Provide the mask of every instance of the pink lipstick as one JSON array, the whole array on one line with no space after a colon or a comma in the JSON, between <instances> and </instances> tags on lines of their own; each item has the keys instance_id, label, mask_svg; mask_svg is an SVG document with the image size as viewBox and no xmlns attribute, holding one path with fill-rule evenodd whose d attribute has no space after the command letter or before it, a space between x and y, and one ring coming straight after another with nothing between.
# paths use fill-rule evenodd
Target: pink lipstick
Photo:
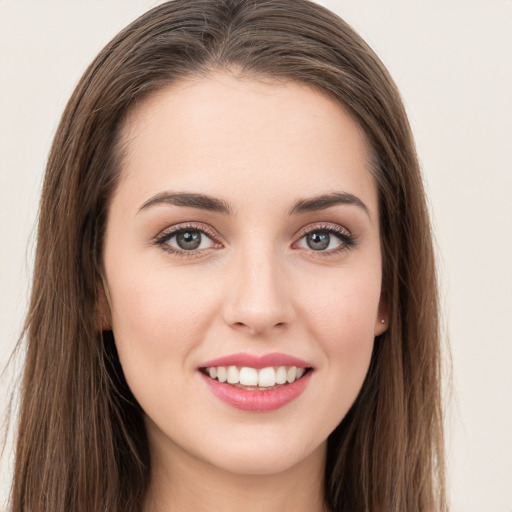
<instances>
[{"instance_id":1,"label":"pink lipstick","mask_svg":"<svg viewBox=\"0 0 512 512\"><path fill-rule=\"evenodd\" d=\"M274 353L258 356L240 353L208 361L199 367L200 374L208 388L215 396L229 405L242 410L257 412L272 411L288 404L300 396L309 383L313 369L311 364L301 359L284 354Z\"/></svg>"}]
</instances>

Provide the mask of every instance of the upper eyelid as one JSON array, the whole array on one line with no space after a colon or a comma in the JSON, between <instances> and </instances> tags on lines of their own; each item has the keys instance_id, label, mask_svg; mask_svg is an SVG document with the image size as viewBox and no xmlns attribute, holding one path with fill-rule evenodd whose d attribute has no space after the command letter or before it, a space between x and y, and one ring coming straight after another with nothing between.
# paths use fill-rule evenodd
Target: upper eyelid
<instances>
[{"instance_id":1,"label":"upper eyelid","mask_svg":"<svg viewBox=\"0 0 512 512\"><path fill-rule=\"evenodd\" d=\"M321 222L319 223L311 224L304 227L299 230L295 236L295 239L298 240L307 234L311 232L324 230L329 231L336 233L340 233L344 234L348 236L352 236L351 231L345 227L341 225L329 222Z\"/></svg>"},{"instance_id":2,"label":"upper eyelid","mask_svg":"<svg viewBox=\"0 0 512 512\"><path fill-rule=\"evenodd\" d=\"M154 240L162 242L183 231L188 229L200 231L215 242L220 243L221 236L211 227L201 222L190 221L182 223L166 228L154 237ZM292 246L300 240L306 235L311 232L325 230L333 233L344 234L348 237L353 237L352 233L345 226L330 222L317 222L307 225L298 230L293 237ZM190 252L194 251L186 251Z\"/></svg>"},{"instance_id":3,"label":"upper eyelid","mask_svg":"<svg viewBox=\"0 0 512 512\"><path fill-rule=\"evenodd\" d=\"M181 232L188 230L195 231L199 231L209 238L214 245L224 245L218 241L219 237L213 233L209 232L214 230L203 223L187 222L166 228L158 233L153 239L153 244L159 247L164 251L172 254L176 257L193 257L198 256L206 251L214 249L214 247L199 249L186 250L178 247L175 247L169 243L171 239Z\"/></svg>"},{"instance_id":4,"label":"upper eyelid","mask_svg":"<svg viewBox=\"0 0 512 512\"><path fill-rule=\"evenodd\" d=\"M220 238L216 231L206 225L202 223L189 222L185 223L176 225L166 228L161 231L156 235L155 239L161 239L166 237L170 237L174 235L183 231L190 230L196 230L201 232L213 239Z\"/></svg>"},{"instance_id":5,"label":"upper eyelid","mask_svg":"<svg viewBox=\"0 0 512 512\"><path fill-rule=\"evenodd\" d=\"M214 235L217 232L213 228L201 222L190 221L171 226L161 230L157 236L164 234L170 234L188 229L194 229L205 232L205 233ZM324 229L329 230L346 232L347 234L351 234L350 230L343 226L332 222L320 222L307 225L298 230L294 236L295 237L302 236L300 235L311 231Z\"/></svg>"}]
</instances>

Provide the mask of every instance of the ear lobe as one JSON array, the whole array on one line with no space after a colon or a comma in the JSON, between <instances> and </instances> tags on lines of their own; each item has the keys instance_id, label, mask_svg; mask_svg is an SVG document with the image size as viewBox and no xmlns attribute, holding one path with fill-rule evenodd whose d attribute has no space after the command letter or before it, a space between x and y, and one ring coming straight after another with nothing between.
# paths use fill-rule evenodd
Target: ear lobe
<instances>
[{"instance_id":1,"label":"ear lobe","mask_svg":"<svg viewBox=\"0 0 512 512\"><path fill-rule=\"evenodd\" d=\"M381 299L379 306L378 313L375 323L374 332L374 336L378 336L385 332L388 328L389 324L389 317L387 309L388 309Z\"/></svg>"},{"instance_id":2,"label":"ear lobe","mask_svg":"<svg viewBox=\"0 0 512 512\"><path fill-rule=\"evenodd\" d=\"M378 336L385 332L386 331L388 327L388 323L386 318L384 318L379 315L379 316L376 321L375 326L374 332L374 336Z\"/></svg>"},{"instance_id":3,"label":"ear lobe","mask_svg":"<svg viewBox=\"0 0 512 512\"><path fill-rule=\"evenodd\" d=\"M108 295L108 290L103 282L99 282L97 287L98 291L97 297L96 312L95 310L96 318L96 324L99 331L108 331L112 329L111 313L110 302Z\"/></svg>"}]
</instances>

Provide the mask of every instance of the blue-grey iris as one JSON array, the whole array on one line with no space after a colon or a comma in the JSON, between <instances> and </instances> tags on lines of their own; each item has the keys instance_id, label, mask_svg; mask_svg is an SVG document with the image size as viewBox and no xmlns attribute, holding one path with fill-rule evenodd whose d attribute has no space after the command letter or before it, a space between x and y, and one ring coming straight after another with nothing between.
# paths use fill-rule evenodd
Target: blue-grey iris
<instances>
[{"instance_id":1,"label":"blue-grey iris","mask_svg":"<svg viewBox=\"0 0 512 512\"><path fill-rule=\"evenodd\" d=\"M176 242L178 246L182 249L187 250L192 250L196 249L200 246L201 242L201 233L197 231L184 231L176 234Z\"/></svg>"},{"instance_id":2,"label":"blue-grey iris","mask_svg":"<svg viewBox=\"0 0 512 512\"><path fill-rule=\"evenodd\" d=\"M330 234L326 232L322 232L316 231L317 232L312 232L308 234L306 239L308 247L314 250L322 250L326 249L329 245L330 241Z\"/></svg>"}]
</instances>

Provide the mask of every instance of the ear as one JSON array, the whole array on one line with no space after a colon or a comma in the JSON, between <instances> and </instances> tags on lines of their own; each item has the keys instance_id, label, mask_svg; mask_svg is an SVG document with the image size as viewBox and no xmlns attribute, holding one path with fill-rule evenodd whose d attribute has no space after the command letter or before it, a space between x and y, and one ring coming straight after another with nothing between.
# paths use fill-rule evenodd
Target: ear
<instances>
[{"instance_id":1,"label":"ear","mask_svg":"<svg viewBox=\"0 0 512 512\"><path fill-rule=\"evenodd\" d=\"M375 337L380 335L385 332L388 328L389 324L389 318L388 309L387 305L383 299L381 298L379 305L377 317L375 322L374 333Z\"/></svg>"},{"instance_id":2,"label":"ear","mask_svg":"<svg viewBox=\"0 0 512 512\"><path fill-rule=\"evenodd\" d=\"M97 287L98 292L97 295L97 301L95 315L96 313L96 324L99 331L108 331L112 329L111 310L110 306L110 302L108 293L108 289L103 281L99 281Z\"/></svg>"}]
</instances>

